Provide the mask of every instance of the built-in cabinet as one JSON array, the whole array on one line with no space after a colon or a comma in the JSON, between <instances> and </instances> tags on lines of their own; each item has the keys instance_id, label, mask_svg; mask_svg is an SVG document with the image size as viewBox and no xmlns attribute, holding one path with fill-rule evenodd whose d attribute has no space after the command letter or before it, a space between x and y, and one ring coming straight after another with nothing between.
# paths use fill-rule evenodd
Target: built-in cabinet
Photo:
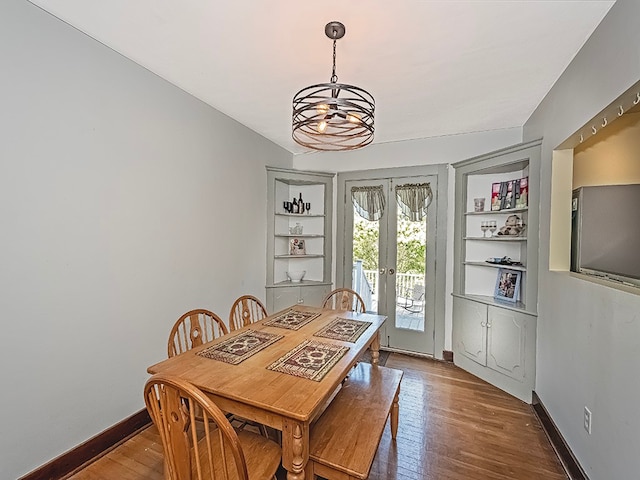
<instances>
[{"instance_id":1,"label":"built-in cabinet","mask_svg":"<svg viewBox=\"0 0 640 480\"><path fill-rule=\"evenodd\" d=\"M456 297L453 302L457 317L456 333L458 352L481 366L492 370L524 384L528 380L527 369L535 359L535 316L518 311L495 306L462 297Z\"/></svg>"},{"instance_id":2,"label":"built-in cabinet","mask_svg":"<svg viewBox=\"0 0 640 480\"><path fill-rule=\"evenodd\" d=\"M331 291L331 267L332 263L331 244L333 185L334 174L330 173L301 171L267 167L267 177L268 181L267 196L267 260L266 301L269 314L297 304L320 306L324 297ZM298 277L304 272L302 280L298 281Z\"/></svg>"},{"instance_id":3,"label":"built-in cabinet","mask_svg":"<svg viewBox=\"0 0 640 480\"><path fill-rule=\"evenodd\" d=\"M455 208L453 333L454 360L457 365L521 399L530 403L535 379L535 357L537 310L538 226L540 140L502 150L454 164L456 181ZM525 179L526 197L506 204L495 198L495 185L519 183L520 179ZM515 294L511 297L502 295L499 279L505 278L505 271L518 278ZM518 235L498 235L502 227L518 219ZM496 224L495 231L482 231L482 225ZM476 199L484 199L484 208L478 208ZM503 258L507 259L513 264L495 263Z\"/></svg>"}]
</instances>

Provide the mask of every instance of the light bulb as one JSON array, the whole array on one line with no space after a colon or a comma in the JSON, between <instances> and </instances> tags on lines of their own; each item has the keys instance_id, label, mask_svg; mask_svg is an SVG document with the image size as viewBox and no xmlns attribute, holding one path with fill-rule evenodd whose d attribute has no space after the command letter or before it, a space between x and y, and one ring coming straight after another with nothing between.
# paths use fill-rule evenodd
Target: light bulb
<instances>
[{"instance_id":1,"label":"light bulb","mask_svg":"<svg viewBox=\"0 0 640 480\"><path fill-rule=\"evenodd\" d=\"M318 132L323 133L324 133L327 127L327 121L323 120L319 122L317 128Z\"/></svg>"},{"instance_id":2,"label":"light bulb","mask_svg":"<svg viewBox=\"0 0 640 480\"><path fill-rule=\"evenodd\" d=\"M316 106L316 111L318 115L326 115L329 110L329 105L325 104L320 104Z\"/></svg>"},{"instance_id":3,"label":"light bulb","mask_svg":"<svg viewBox=\"0 0 640 480\"><path fill-rule=\"evenodd\" d=\"M347 120L351 123L360 123L361 121L361 117L359 114L355 113L349 113L347 116Z\"/></svg>"}]
</instances>

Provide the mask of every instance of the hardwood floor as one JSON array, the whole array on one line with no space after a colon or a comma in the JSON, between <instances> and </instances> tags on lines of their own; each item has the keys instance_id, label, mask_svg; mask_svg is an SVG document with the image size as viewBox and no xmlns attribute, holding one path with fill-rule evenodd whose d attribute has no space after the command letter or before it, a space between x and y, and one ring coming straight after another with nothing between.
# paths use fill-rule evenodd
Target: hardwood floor
<instances>
[{"instance_id":1,"label":"hardwood floor","mask_svg":"<svg viewBox=\"0 0 640 480\"><path fill-rule=\"evenodd\" d=\"M531 407L450 364L392 353L385 366L404 370L400 399L400 421L396 443L392 443L388 422L370 474L369 480L567 480L566 476ZM69 480L163 480L162 465L162 449L155 427L150 427L67 479ZM282 470L278 478L284 478Z\"/></svg>"}]
</instances>

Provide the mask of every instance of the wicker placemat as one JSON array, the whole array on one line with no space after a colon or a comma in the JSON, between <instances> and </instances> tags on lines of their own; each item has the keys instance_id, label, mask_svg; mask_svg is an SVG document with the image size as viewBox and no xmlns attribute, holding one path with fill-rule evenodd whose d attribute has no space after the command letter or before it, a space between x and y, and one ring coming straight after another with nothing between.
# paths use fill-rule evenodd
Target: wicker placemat
<instances>
[{"instance_id":1,"label":"wicker placemat","mask_svg":"<svg viewBox=\"0 0 640 480\"><path fill-rule=\"evenodd\" d=\"M267 369L300 377L316 381L320 381L342 357L350 349L348 347L325 343L310 340L306 340L276 361L267 367Z\"/></svg>"},{"instance_id":2,"label":"wicker placemat","mask_svg":"<svg viewBox=\"0 0 640 480\"><path fill-rule=\"evenodd\" d=\"M355 343L362 334L372 323L372 322L348 319L338 317L332 322L314 334L314 336L334 339L348 342Z\"/></svg>"},{"instance_id":3,"label":"wicker placemat","mask_svg":"<svg viewBox=\"0 0 640 480\"><path fill-rule=\"evenodd\" d=\"M293 330L297 330L299 329L316 318L320 316L320 313L316 313L294 310L296 309L290 309L273 319L262 322L265 325Z\"/></svg>"},{"instance_id":4,"label":"wicker placemat","mask_svg":"<svg viewBox=\"0 0 640 480\"><path fill-rule=\"evenodd\" d=\"M275 342L283 338L283 336L265 332L250 330L234 336L222 342L207 348L197 353L197 355L231 364L236 365L257 353Z\"/></svg>"}]
</instances>

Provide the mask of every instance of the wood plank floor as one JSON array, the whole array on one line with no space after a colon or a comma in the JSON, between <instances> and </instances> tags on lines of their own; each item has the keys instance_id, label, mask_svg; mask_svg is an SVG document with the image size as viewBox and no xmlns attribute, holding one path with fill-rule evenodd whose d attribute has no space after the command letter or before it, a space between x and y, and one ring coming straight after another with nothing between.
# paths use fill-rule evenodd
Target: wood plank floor
<instances>
[{"instance_id":1,"label":"wood plank floor","mask_svg":"<svg viewBox=\"0 0 640 480\"><path fill-rule=\"evenodd\" d=\"M397 442L392 442L388 423L371 471L370 480L567 480L566 476L531 407L450 364L392 353L385 366L404 370L400 400L400 420ZM70 480L163 480L162 463L162 449L155 427L150 427L116 448L95 462L68 478ZM278 476L284 478L282 470Z\"/></svg>"}]
</instances>

